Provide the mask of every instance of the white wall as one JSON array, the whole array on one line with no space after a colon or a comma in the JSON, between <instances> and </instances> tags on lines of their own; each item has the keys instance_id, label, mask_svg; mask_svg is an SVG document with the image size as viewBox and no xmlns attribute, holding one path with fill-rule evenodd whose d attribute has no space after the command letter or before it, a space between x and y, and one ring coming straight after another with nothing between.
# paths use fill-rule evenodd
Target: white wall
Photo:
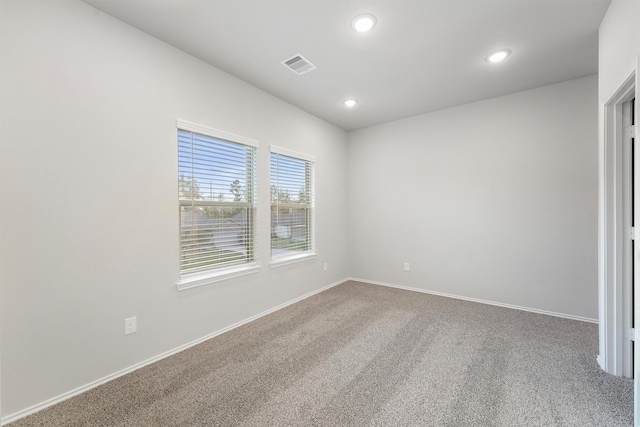
<instances>
[{"instance_id":1,"label":"white wall","mask_svg":"<svg viewBox=\"0 0 640 427\"><path fill-rule=\"evenodd\" d=\"M613 93L636 66L638 56L640 52L640 0L613 0L600 26L599 33L599 96L601 104L606 103Z\"/></svg>"},{"instance_id":2,"label":"white wall","mask_svg":"<svg viewBox=\"0 0 640 427\"><path fill-rule=\"evenodd\" d=\"M580 79L411 118L349 133L349 213L351 271L353 277L591 319L597 319L597 76ZM403 271L403 262L410 262L410 272Z\"/></svg>"},{"instance_id":3,"label":"white wall","mask_svg":"<svg viewBox=\"0 0 640 427\"><path fill-rule=\"evenodd\" d=\"M334 208L348 204L345 193L347 148L345 132L244 83L78 1L1 0L0 5L1 94L0 101L2 214L0 221L0 274L2 294L2 416L7 416L155 356L349 276L345 216L336 214ZM178 293L178 234L176 117L259 140L258 163L258 257L263 269L253 275ZM317 226L318 259L275 269L269 269L269 147L270 143L316 156ZM123 337L123 318L138 317L138 333ZM322 272L322 262L329 262L329 272Z\"/></svg>"}]
</instances>

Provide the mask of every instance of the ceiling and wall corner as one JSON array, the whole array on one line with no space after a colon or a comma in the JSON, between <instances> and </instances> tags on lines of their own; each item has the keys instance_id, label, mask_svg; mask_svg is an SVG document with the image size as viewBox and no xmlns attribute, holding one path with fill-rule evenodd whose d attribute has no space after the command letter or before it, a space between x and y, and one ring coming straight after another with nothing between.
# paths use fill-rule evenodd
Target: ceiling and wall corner
<instances>
[{"instance_id":1,"label":"ceiling and wall corner","mask_svg":"<svg viewBox=\"0 0 640 427\"><path fill-rule=\"evenodd\" d=\"M597 73L597 30L611 0L551 1L525 0L458 1L444 0L417 1L405 0L364 2L360 0L328 1L255 0L202 2L198 0L166 1L144 0L124 1L102 0L82 0L101 10L208 63L346 130L351 130L581 77ZM319 68L299 77L282 67L280 61L300 53ZM374 15L377 22L371 32L357 33L351 26L353 18L366 13ZM499 49L511 49L511 58L498 66L485 61L486 56ZM345 111L342 101L349 96L360 100L357 108Z\"/></svg>"}]
</instances>

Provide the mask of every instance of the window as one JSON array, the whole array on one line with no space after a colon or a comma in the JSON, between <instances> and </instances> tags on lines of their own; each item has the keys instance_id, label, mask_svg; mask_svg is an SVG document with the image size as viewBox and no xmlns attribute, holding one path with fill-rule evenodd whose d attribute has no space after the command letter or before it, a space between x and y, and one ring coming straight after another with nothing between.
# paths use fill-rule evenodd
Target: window
<instances>
[{"instance_id":1,"label":"window","mask_svg":"<svg viewBox=\"0 0 640 427\"><path fill-rule=\"evenodd\" d=\"M277 147L271 147L270 169L271 187L271 257L274 262L295 259L304 259L314 254L314 158Z\"/></svg>"},{"instance_id":2,"label":"window","mask_svg":"<svg viewBox=\"0 0 640 427\"><path fill-rule=\"evenodd\" d=\"M255 211L256 141L255 141L178 120L178 187L180 226L180 276L211 271L220 272L223 268L254 263Z\"/></svg>"}]
</instances>

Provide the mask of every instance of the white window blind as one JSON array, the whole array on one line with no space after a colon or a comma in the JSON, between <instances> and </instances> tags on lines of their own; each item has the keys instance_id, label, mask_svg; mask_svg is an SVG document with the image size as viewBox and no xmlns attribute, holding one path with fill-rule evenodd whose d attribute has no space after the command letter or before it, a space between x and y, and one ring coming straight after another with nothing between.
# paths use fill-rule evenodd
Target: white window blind
<instances>
[{"instance_id":1,"label":"white window blind","mask_svg":"<svg viewBox=\"0 0 640 427\"><path fill-rule=\"evenodd\" d=\"M271 181L271 255L273 259L300 255L314 250L314 162L309 159L297 157L286 150L272 146L270 175Z\"/></svg>"},{"instance_id":2,"label":"white window blind","mask_svg":"<svg viewBox=\"0 0 640 427\"><path fill-rule=\"evenodd\" d=\"M181 128L179 122L178 137L178 177L180 216L180 267L181 275L250 262L254 261L256 147Z\"/></svg>"}]
</instances>

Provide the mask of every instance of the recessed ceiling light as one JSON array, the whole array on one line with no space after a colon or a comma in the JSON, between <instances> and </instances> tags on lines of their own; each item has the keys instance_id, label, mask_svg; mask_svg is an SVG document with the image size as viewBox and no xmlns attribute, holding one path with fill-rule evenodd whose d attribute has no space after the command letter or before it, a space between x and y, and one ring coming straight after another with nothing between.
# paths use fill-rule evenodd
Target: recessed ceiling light
<instances>
[{"instance_id":1,"label":"recessed ceiling light","mask_svg":"<svg viewBox=\"0 0 640 427\"><path fill-rule=\"evenodd\" d=\"M498 51L486 57L487 62L496 63L503 61L506 58L511 54L511 51L507 49L503 49L503 50Z\"/></svg>"},{"instance_id":2,"label":"recessed ceiling light","mask_svg":"<svg viewBox=\"0 0 640 427\"><path fill-rule=\"evenodd\" d=\"M374 15L368 14L358 15L352 22L352 28L358 32L366 32L370 30L375 26L377 21Z\"/></svg>"},{"instance_id":3,"label":"recessed ceiling light","mask_svg":"<svg viewBox=\"0 0 640 427\"><path fill-rule=\"evenodd\" d=\"M356 99L348 99L344 101L344 105L349 108L351 108L355 106L358 102Z\"/></svg>"}]
</instances>

